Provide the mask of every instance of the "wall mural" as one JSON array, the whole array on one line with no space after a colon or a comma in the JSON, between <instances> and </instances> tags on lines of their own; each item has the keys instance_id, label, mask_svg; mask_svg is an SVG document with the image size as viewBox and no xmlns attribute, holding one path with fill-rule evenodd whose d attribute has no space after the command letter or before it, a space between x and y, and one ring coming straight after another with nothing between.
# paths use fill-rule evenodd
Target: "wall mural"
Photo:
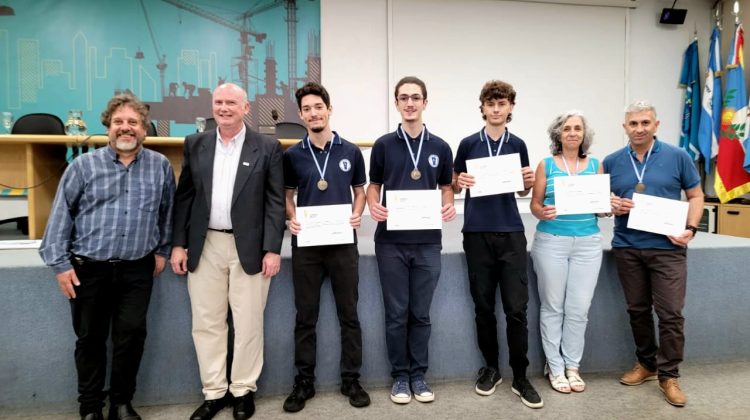
<instances>
[{"instance_id":1,"label":"wall mural","mask_svg":"<svg viewBox=\"0 0 750 420\"><path fill-rule=\"evenodd\" d=\"M131 92L150 105L150 116L157 125L157 132L163 136L183 136L195 131L195 117L211 117L211 93L214 87L224 82L234 82L248 91L252 109L246 120L252 127L273 126L277 121L299 121L293 92L307 81L320 81L320 0L225 0L221 1L139 0L116 1L66 0L0 1L0 111L11 111L15 117L34 112L49 112L65 120L69 109L82 110L90 134L104 133L104 129L99 122L99 114L114 93Z\"/></svg>"}]
</instances>

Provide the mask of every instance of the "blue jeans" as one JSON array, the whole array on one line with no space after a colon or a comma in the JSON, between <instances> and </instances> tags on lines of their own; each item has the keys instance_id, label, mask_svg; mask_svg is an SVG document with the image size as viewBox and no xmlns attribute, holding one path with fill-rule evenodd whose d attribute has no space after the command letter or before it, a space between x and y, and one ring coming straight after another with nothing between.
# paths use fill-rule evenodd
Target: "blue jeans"
<instances>
[{"instance_id":1,"label":"blue jeans","mask_svg":"<svg viewBox=\"0 0 750 420\"><path fill-rule=\"evenodd\" d=\"M431 331L430 308L441 270L440 244L403 244L375 243L375 249L384 303L386 328L386 341L391 368L391 377L396 378L418 377L424 375L428 367L428 345Z\"/></svg>"},{"instance_id":2,"label":"blue jeans","mask_svg":"<svg viewBox=\"0 0 750 420\"><path fill-rule=\"evenodd\" d=\"M562 236L536 231L531 251L531 255L536 273L540 298L540 328L543 347L547 360L547 366L551 374L556 376L564 374L565 369L578 369L583 352L588 314L597 281L602 259L601 235L597 233L589 236Z\"/></svg>"}]
</instances>

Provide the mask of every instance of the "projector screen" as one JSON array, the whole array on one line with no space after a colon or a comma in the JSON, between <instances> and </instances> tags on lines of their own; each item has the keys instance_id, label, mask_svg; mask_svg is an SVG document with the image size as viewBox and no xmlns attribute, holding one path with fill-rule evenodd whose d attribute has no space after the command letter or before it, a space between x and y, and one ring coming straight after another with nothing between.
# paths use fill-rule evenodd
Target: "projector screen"
<instances>
[{"instance_id":1,"label":"projector screen","mask_svg":"<svg viewBox=\"0 0 750 420\"><path fill-rule=\"evenodd\" d=\"M387 18L389 22L389 98L388 117L391 131L401 119L393 104L392 88L402 76L416 75L427 83L428 105L423 119L430 130L450 143L455 152L461 139L479 130L484 124L479 109L479 94L483 84L490 79L499 79L511 83L517 92L516 104L509 130L527 142L532 168L549 153L549 141L546 130L554 116L569 109L578 109L584 112L596 134L591 152L600 159L623 145L623 106L626 100L626 8L487 0L450 1L446 0L390 0Z\"/></svg>"}]
</instances>

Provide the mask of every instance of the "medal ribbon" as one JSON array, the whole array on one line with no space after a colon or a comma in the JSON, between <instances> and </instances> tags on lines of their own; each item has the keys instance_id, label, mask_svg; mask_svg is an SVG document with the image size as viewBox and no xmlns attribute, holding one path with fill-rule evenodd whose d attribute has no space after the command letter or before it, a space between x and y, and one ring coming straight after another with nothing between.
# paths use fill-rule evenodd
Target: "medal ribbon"
<instances>
[{"instance_id":1,"label":"medal ribbon","mask_svg":"<svg viewBox=\"0 0 750 420\"><path fill-rule=\"evenodd\" d=\"M312 149L312 145L308 134L305 138L312 157L314 161L319 174L320 174L321 180L325 179L324 175L326 171L329 158L331 154L331 150L328 151L325 158L324 165L322 170L316 157ZM335 139L335 133L331 140L331 148Z\"/></svg>"},{"instance_id":2,"label":"medal ribbon","mask_svg":"<svg viewBox=\"0 0 750 420\"><path fill-rule=\"evenodd\" d=\"M652 150L657 139L654 139L646 155L644 162L642 171L639 173L637 169L635 161L631 153L628 153L638 182L642 184L643 177L644 177L648 161Z\"/></svg>"},{"instance_id":3,"label":"medal ribbon","mask_svg":"<svg viewBox=\"0 0 750 420\"><path fill-rule=\"evenodd\" d=\"M572 176L577 175L578 171L579 163L579 158L577 155L576 160L575 173L571 174L571 172L566 160L564 156L561 153L561 158L564 164L568 176Z\"/></svg>"},{"instance_id":4,"label":"medal ribbon","mask_svg":"<svg viewBox=\"0 0 750 420\"><path fill-rule=\"evenodd\" d=\"M486 128L483 128L480 132L480 140L487 142L487 146L489 157L494 157L490 147L490 138L486 132ZM499 156L503 145L504 140L506 144L509 140L509 132L506 127L505 131L500 138L500 143L497 151L494 156ZM484 139L482 139L482 135L484 135Z\"/></svg>"},{"instance_id":5,"label":"medal ribbon","mask_svg":"<svg viewBox=\"0 0 750 420\"><path fill-rule=\"evenodd\" d=\"M405 141L410 153L410 157L414 165L414 169L418 171L418 163L421 153L424 138L425 130L424 125L420 134L420 138L419 145L417 153L416 158L414 156L413 151L410 145L409 138L401 125L399 128Z\"/></svg>"}]
</instances>

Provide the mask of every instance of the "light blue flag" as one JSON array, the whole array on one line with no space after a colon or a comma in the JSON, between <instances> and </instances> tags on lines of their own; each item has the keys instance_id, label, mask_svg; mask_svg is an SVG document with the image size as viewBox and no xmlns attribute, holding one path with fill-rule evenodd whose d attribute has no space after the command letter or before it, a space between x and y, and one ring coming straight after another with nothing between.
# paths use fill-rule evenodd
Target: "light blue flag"
<instances>
[{"instance_id":1,"label":"light blue flag","mask_svg":"<svg viewBox=\"0 0 750 420\"><path fill-rule=\"evenodd\" d=\"M718 153L718 143L721 125L721 118L722 96L720 73L721 65L721 34L719 28L714 28L711 37L709 53L709 58L703 93L701 113L698 138L701 154L705 160L705 172L710 173L710 162Z\"/></svg>"},{"instance_id":2,"label":"light blue flag","mask_svg":"<svg viewBox=\"0 0 750 420\"><path fill-rule=\"evenodd\" d=\"M682 126L680 136L680 147L685 149L693 159L697 159L699 155L699 147L698 136L700 117L700 108L699 110L700 99L699 70L698 49L697 40L694 40L688 47L684 55L684 60L680 80L680 84L686 87L684 99L683 116Z\"/></svg>"}]
</instances>

